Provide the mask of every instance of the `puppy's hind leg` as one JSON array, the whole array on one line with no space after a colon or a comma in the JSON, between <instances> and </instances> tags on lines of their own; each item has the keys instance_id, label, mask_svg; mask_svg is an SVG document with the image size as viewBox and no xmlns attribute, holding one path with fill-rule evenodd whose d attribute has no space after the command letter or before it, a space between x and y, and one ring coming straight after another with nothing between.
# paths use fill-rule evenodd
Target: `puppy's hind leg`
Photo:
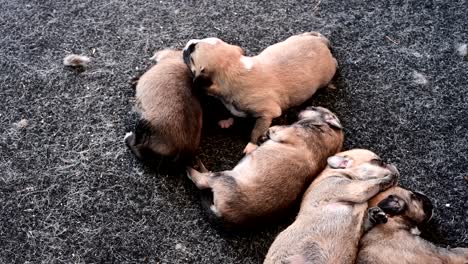
<instances>
[{"instance_id":1,"label":"puppy's hind leg","mask_svg":"<svg viewBox=\"0 0 468 264\"><path fill-rule=\"evenodd\" d=\"M353 180L351 183L347 184L340 194L338 200L345 202L364 203L366 202L378 193L387 189L397 184L398 178L398 174L392 173L382 178L365 180Z\"/></svg>"},{"instance_id":2,"label":"puppy's hind leg","mask_svg":"<svg viewBox=\"0 0 468 264\"><path fill-rule=\"evenodd\" d=\"M200 172L190 167L187 167L187 176L197 187L197 188L201 190L210 188L210 180L212 173L208 172Z\"/></svg>"}]
</instances>

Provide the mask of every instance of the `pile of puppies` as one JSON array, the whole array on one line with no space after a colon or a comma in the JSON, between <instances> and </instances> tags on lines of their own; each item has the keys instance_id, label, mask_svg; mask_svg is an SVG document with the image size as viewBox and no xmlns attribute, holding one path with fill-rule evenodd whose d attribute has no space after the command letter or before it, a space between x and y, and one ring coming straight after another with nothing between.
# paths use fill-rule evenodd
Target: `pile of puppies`
<instances>
[{"instance_id":1,"label":"pile of puppies","mask_svg":"<svg viewBox=\"0 0 468 264\"><path fill-rule=\"evenodd\" d=\"M265 259L266 263L468 263L468 248L445 249L436 247L418 236L414 231L432 217L432 204L426 196L396 186L399 174L395 167L382 161L376 154L368 150L356 149L338 153L342 146L344 137L340 121L330 110L320 107L308 107L298 115L298 121L290 125L270 127L273 119L279 117L286 109L303 104L320 88L329 84L335 74L337 63L331 52L329 40L315 31L291 37L267 48L256 56L248 57L241 48L216 38L190 40L182 51L168 49L157 52L153 58L158 62L139 79L136 88L137 108L141 115L134 132L126 134L125 142L139 159L143 159L150 153L174 157L186 164L194 159L200 142L202 123L202 108L198 97L206 95L218 98L235 117L255 117L256 121L250 139L244 150L245 156L231 171L209 172L200 161L198 171L188 166L187 175L201 191L203 204L210 216L227 228L253 227L283 216L300 201L300 209L295 221L275 239ZM233 118L219 121L221 128L227 128L233 124Z\"/></svg>"}]
</instances>

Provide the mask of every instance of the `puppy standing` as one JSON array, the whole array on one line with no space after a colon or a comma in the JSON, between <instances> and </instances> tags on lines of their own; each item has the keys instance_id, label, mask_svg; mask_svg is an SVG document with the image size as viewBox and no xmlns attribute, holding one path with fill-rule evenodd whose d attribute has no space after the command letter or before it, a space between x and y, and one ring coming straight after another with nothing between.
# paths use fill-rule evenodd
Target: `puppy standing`
<instances>
[{"instance_id":1,"label":"puppy standing","mask_svg":"<svg viewBox=\"0 0 468 264\"><path fill-rule=\"evenodd\" d=\"M208 210L211 215L228 226L253 226L258 220L269 220L279 215L290 207L302 194L306 187L313 179L326 165L326 159L340 150L343 140L343 134L341 126L336 116L327 109L320 107L311 107L299 114L299 121L289 126L275 126L270 128L267 136L270 138L250 154L245 156L232 170L214 173L201 173L193 169L189 169L189 176L199 189L210 192Z\"/></svg>"},{"instance_id":2,"label":"puppy standing","mask_svg":"<svg viewBox=\"0 0 468 264\"><path fill-rule=\"evenodd\" d=\"M211 79L212 84L207 89L207 94L220 98L233 115L240 117L252 116L257 119L250 140L244 151L248 153L255 149L258 139L267 131L273 119L280 116L285 109L302 104L314 94L318 88L328 85L335 73L337 64L329 49L329 40L316 32L310 32L290 37L284 41L268 47L258 55L253 57L244 56L244 52L240 47L228 44L217 38L195 39L189 41L184 49L184 60L191 70L195 78ZM220 126L226 127L226 122L221 121Z\"/></svg>"},{"instance_id":3,"label":"puppy standing","mask_svg":"<svg viewBox=\"0 0 468 264\"><path fill-rule=\"evenodd\" d=\"M302 201L300 211L294 223L278 235L269 250L264 263L268 264L273 263L328 263L332 264L347 263L354 263L357 253L359 240L363 232L368 200L378 193L396 184L399 174L394 166L385 164L372 151L356 149L340 153L328 159L329 167L324 170L306 191Z\"/></svg>"},{"instance_id":4,"label":"puppy standing","mask_svg":"<svg viewBox=\"0 0 468 264\"><path fill-rule=\"evenodd\" d=\"M378 225L365 234L360 242L360 250L358 255L357 262L363 264L368 263L391 264L418 264L422 263L439 264L468 264L468 248L461 248L447 249L438 247L423 239L415 231L418 225L428 221L432 216L433 207L431 201L425 196L419 193L406 190L400 187L395 187L379 194L370 201L369 206L377 206L390 216L385 224Z\"/></svg>"},{"instance_id":5,"label":"puppy standing","mask_svg":"<svg viewBox=\"0 0 468 264\"><path fill-rule=\"evenodd\" d=\"M127 133L125 141L128 146L139 159L143 159L150 151L163 156L171 156L182 159L191 158L194 154L199 145L202 125L202 110L199 102L192 90L192 81L191 74L182 60L182 51L169 50L167 49L156 53L153 57L158 63L139 78L136 88L136 107L142 116L136 127L135 132Z\"/></svg>"}]
</instances>

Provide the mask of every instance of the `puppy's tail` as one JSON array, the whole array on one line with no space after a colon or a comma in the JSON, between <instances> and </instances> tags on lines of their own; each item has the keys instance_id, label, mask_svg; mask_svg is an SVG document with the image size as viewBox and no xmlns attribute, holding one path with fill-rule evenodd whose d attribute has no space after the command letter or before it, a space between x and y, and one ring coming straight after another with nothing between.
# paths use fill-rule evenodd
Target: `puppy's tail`
<instances>
[{"instance_id":1,"label":"puppy's tail","mask_svg":"<svg viewBox=\"0 0 468 264\"><path fill-rule=\"evenodd\" d=\"M213 202L213 193L211 188L207 189L203 189L201 192L201 204L207 216L209 222L210 222L217 227L222 227L223 223L222 218L218 216L216 207L215 206Z\"/></svg>"}]
</instances>

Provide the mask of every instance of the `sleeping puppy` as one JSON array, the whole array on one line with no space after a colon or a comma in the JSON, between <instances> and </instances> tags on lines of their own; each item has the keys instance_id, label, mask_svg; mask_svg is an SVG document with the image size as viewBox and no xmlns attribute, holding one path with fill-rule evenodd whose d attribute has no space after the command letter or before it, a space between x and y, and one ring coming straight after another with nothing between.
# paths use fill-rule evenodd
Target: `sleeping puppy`
<instances>
[{"instance_id":1,"label":"sleeping puppy","mask_svg":"<svg viewBox=\"0 0 468 264\"><path fill-rule=\"evenodd\" d=\"M357 253L359 240L367 224L367 203L374 195L395 185L399 175L397 169L392 165L384 163L377 155L370 151L362 149L355 149L340 153L328 159L328 166L314 181L304 194L299 213L294 223L278 235L269 250L264 263L268 264L273 263L328 263L332 264L345 263L354 263Z\"/></svg>"},{"instance_id":2,"label":"sleeping puppy","mask_svg":"<svg viewBox=\"0 0 468 264\"><path fill-rule=\"evenodd\" d=\"M274 126L269 129L264 143L254 151L243 158L232 170L220 172L201 172L188 168L188 176L206 196L202 199L208 199L208 203L203 203L211 216L226 227L252 227L260 221L273 220L287 211L302 194L313 179L326 165L327 158L340 150L343 140L343 134L341 124L335 115L327 109L320 107L310 107L299 114L299 121L289 126Z\"/></svg>"},{"instance_id":3,"label":"sleeping puppy","mask_svg":"<svg viewBox=\"0 0 468 264\"><path fill-rule=\"evenodd\" d=\"M141 116L134 132L126 133L125 142L138 159L143 159L150 153L178 158L180 160L192 158L199 145L202 125L202 110L199 101L192 91L192 79L191 74L182 60L182 51L178 51L166 49L158 52L153 57L158 63L140 77L136 86L136 107Z\"/></svg>"},{"instance_id":4,"label":"sleeping puppy","mask_svg":"<svg viewBox=\"0 0 468 264\"><path fill-rule=\"evenodd\" d=\"M376 206L380 208L388 215L388 219L384 219L385 224L378 225L365 234L360 242L360 250L358 255L357 262L363 264L368 263L391 264L418 264L422 263L441 264L445 263L458 264L468 264L468 248L461 248L447 249L438 247L420 237L417 226L426 222L432 217L433 209L432 203L427 197L422 194L404 189L400 187L395 187L379 194L370 201L369 206Z\"/></svg>"},{"instance_id":5,"label":"sleeping puppy","mask_svg":"<svg viewBox=\"0 0 468 264\"><path fill-rule=\"evenodd\" d=\"M251 152L256 146L258 140L268 129L273 119L280 116L283 110L302 104L308 99L320 88L327 85L335 74L337 63L330 51L328 39L316 32L310 32L293 36L281 42L268 47L258 55L253 57L244 56L244 52L240 47L226 43L218 38L194 39L189 41L184 49L184 60L192 72L195 79L201 78L211 80L211 85L205 90L209 95L219 97L233 115L240 117L253 116L256 120L255 126L251 134L250 142L244 150L245 154ZM227 127L232 124L231 120L220 121L220 126Z\"/></svg>"}]
</instances>

